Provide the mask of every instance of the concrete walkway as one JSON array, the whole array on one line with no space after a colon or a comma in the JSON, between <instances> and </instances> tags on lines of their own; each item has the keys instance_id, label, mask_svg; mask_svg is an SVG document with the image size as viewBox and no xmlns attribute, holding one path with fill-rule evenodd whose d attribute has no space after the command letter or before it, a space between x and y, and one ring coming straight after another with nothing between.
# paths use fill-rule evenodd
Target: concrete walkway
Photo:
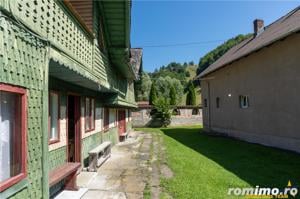
<instances>
[{"instance_id":1,"label":"concrete walkway","mask_svg":"<svg viewBox=\"0 0 300 199\"><path fill-rule=\"evenodd\" d=\"M140 132L133 132L130 137L125 143L121 143L113 148L111 157L99 168L97 172L81 172L77 179L78 185L82 188L88 188L87 192L82 197L82 199L110 199L138 199L144 197L144 192L150 192L151 198L159 198L160 191L159 186L160 170L156 160L160 159L156 156L158 153L159 145L158 141L154 141L152 134ZM154 143L156 147L153 147Z\"/></svg>"}]
</instances>

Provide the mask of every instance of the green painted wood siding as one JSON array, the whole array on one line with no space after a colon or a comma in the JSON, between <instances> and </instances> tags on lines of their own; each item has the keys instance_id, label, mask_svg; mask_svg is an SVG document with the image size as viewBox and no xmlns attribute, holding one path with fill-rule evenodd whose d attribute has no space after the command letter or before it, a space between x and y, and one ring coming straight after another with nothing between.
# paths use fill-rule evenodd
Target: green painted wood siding
<instances>
[{"instance_id":1,"label":"green painted wood siding","mask_svg":"<svg viewBox=\"0 0 300 199\"><path fill-rule=\"evenodd\" d=\"M107 67L110 67L107 57L99 52L98 47L94 44L94 40L79 24L76 20L67 10L63 5L63 4L53 0L37 1L24 1L20 0L8 1L2 0L2 6L6 7L11 13L35 32L45 39L49 40L53 48L57 48L75 60L80 63L88 73L97 77L101 83L107 86Z\"/></svg>"},{"instance_id":2,"label":"green painted wood siding","mask_svg":"<svg viewBox=\"0 0 300 199\"><path fill-rule=\"evenodd\" d=\"M53 0L37 1L27 0L29 1L17 0L12 1L8 0L0 0L1 7L12 13L18 20L22 22L41 37L48 40L51 44L51 48L55 50L51 52L62 52L79 64L73 64L78 68L74 68L82 74L86 74L89 78L91 75L96 82L113 91L118 92L123 96L127 96L126 89L127 80L123 77L118 75L117 67L112 66L107 56L99 50L97 38L92 38L78 22L74 16L69 12L61 1ZM129 100L130 103L135 103L132 97L123 97L122 100ZM93 22L94 26L93 31L98 32L97 28L99 24L98 22ZM99 12L98 6L93 12ZM50 56L54 56L58 53L51 53ZM55 58L56 60L62 57L61 55ZM84 69L84 73L80 72Z\"/></svg>"},{"instance_id":3,"label":"green painted wood siding","mask_svg":"<svg viewBox=\"0 0 300 199\"><path fill-rule=\"evenodd\" d=\"M48 197L47 190L43 190L43 182L48 182L48 175L44 177L45 166L48 152L45 152L43 146L45 146L43 130L43 115L44 105L47 107L47 105L43 103L44 95L48 95L47 90L45 91L43 86L47 80L47 73L46 68L47 64L46 57L46 45L38 39L17 26L8 19L1 16L0 19L0 82L22 87L27 89L27 167L28 177L23 189L19 190L16 194L12 195L12 198L37 198ZM18 189L18 184L11 187L0 194L0 198L5 198ZM45 173L48 173L47 168Z\"/></svg>"},{"instance_id":4,"label":"green painted wood siding","mask_svg":"<svg viewBox=\"0 0 300 199\"><path fill-rule=\"evenodd\" d=\"M49 152L49 170L52 170L65 163L66 161L67 163L67 150L66 146L62 146L64 147L61 147L57 149L53 150Z\"/></svg>"}]
</instances>

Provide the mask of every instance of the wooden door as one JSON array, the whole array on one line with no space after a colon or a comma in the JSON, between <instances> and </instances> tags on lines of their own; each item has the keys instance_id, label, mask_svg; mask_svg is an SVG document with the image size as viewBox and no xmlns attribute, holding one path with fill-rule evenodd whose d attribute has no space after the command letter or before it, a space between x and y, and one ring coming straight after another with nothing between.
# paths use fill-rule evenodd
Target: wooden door
<instances>
[{"instance_id":1,"label":"wooden door","mask_svg":"<svg viewBox=\"0 0 300 199\"><path fill-rule=\"evenodd\" d=\"M118 129L119 135L120 135L126 132L126 115L125 110L118 110Z\"/></svg>"},{"instance_id":2,"label":"wooden door","mask_svg":"<svg viewBox=\"0 0 300 199\"><path fill-rule=\"evenodd\" d=\"M74 106L75 114L74 112L75 124L75 162L81 162L81 125L80 118L81 114L80 107L80 96L76 96L74 101L75 107Z\"/></svg>"},{"instance_id":3,"label":"wooden door","mask_svg":"<svg viewBox=\"0 0 300 199\"><path fill-rule=\"evenodd\" d=\"M67 140L67 156L68 162L81 162L81 138L80 111L80 96L69 95L68 98L67 108L68 112L68 120L67 125L68 123Z\"/></svg>"}]
</instances>

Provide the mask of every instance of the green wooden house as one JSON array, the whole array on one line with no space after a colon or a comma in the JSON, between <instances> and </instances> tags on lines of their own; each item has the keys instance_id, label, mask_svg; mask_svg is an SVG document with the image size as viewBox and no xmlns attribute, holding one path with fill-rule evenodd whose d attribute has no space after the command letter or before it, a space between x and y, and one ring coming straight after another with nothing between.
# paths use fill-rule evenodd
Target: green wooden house
<instances>
[{"instance_id":1,"label":"green wooden house","mask_svg":"<svg viewBox=\"0 0 300 199\"><path fill-rule=\"evenodd\" d=\"M141 64L142 49L131 49L130 42L131 1L126 1L30 0L0 0L0 171L0 198L49 198L52 192L61 188L64 183L64 179L52 186L49 185L49 173L67 163L79 162L81 169L88 165L88 152L107 140L114 144L123 140L127 133L131 128L131 109L136 107L133 83L138 77L138 71Z\"/></svg>"}]
</instances>

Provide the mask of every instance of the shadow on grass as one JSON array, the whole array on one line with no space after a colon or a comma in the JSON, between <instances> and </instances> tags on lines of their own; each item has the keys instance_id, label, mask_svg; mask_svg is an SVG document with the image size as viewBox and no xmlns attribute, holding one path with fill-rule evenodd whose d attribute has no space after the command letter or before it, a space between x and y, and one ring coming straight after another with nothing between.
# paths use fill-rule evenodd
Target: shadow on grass
<instances>
[{"instance_id":1,"label":"shadow on grass","mask_svg":"<svg viewBox=\"0 0 300 199\"><path fill-rule=\"evenodd\" d=\"M258 186L286 187L288 180L291 180L293 184L299 187L300 181L300 155L292 152L277 149L249 143L229 138L211 136L204 134L200 128L163 128L162 130L165 135L170 137L199 153L212 160L248 183L253 186L260 185Z\"/></svg>"}]
</instances>

